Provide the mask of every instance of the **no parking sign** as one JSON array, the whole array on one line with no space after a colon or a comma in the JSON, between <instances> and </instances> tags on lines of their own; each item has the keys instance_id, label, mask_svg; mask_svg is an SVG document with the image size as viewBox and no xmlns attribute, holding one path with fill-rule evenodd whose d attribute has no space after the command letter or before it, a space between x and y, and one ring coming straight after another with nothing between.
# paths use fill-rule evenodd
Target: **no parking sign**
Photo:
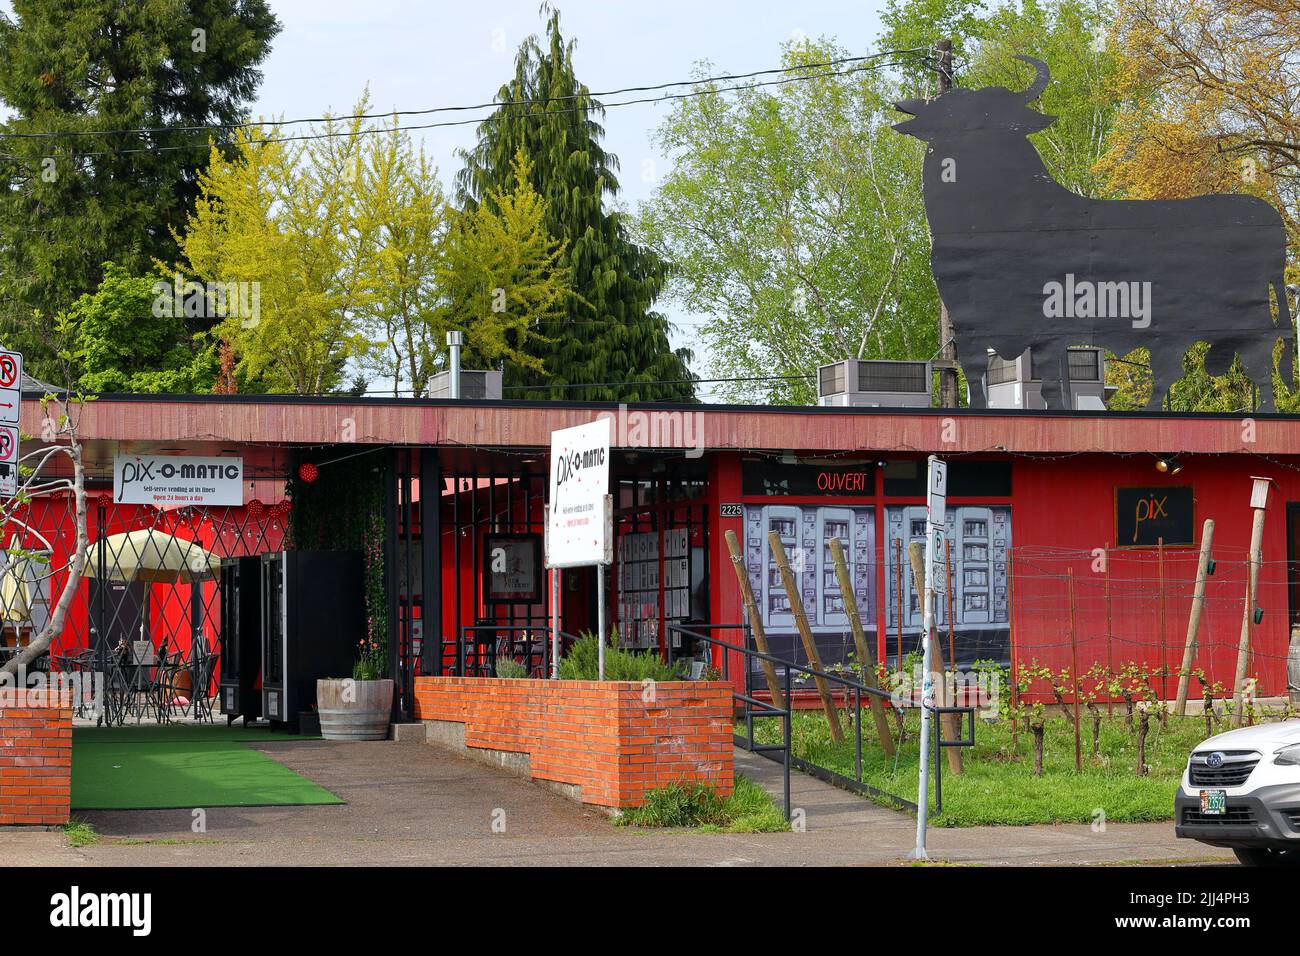
<instances>
[{"instance_id":1,"label":"no parking sign","mask_svg":"<svg viewBox=\"0 0 1300 956\"><path fill-rule=\"evenodd\" d=\"M17 428L7 425L0 425L0 497L6 497L16 494L18 469L17 465L19 453L19 433Z\"/></svg>"},{"instance_id":2,"label":"no parking sign","mask_svg":"<svg viewBox=\"0 0 1300 956\"><path fill-rule=\"evenodd\" d=\"M22 394L22 353L0 350L0 422L18 426Z\"/></svg>"}]
</instances>

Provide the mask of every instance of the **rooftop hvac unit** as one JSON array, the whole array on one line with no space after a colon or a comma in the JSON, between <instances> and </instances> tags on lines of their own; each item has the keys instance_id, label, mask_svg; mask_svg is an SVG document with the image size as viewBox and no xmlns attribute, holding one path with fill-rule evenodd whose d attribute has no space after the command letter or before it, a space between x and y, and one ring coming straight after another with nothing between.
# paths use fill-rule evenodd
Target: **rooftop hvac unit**
<instances>
[{"instance_id":1,"label":"rooftop hvac unit","mask_svg":"<svg viewBox=\"0 0 1300 956\"><path fill-rule=\"evenodd\" d=\"M460 398L468 400L500 400L502 396L502 372L498 370L462 370L460 372ZM429 398L450 398L450 372L444 371L433 376L430 380L427 393Z\"/></svg>"},{"instance_id":2,"label":"rooftop hvac unit","mask_svg":"<svg viewBox=\"0 0 1300 956\"><path fill-rule=\"evenodd\" d=\"M929 407L931 403L932 364L921 361L854 360L844 360L818 368L818 405L825 406L866 407Z\"/></svg>"},{"instance_id":3,"label":"rooftop hvac unit","mask_svg":"<svg viewBox=\"0 0 1300 956\"><path fill-rule=\"evenodd\" d=\"M1027 351L1015 359L1005 360L995 355L990 357L986 377L988 408L1045 409L1046 405L1041 394L1042 375L1055 373L1055 369L1044 369ZM1106 394L1104 349L1091 347L1078 347L1067 350L1067 367L1069 398L1068 408L1078 410L1104 410Z\"/></svg>"}]
</instances>

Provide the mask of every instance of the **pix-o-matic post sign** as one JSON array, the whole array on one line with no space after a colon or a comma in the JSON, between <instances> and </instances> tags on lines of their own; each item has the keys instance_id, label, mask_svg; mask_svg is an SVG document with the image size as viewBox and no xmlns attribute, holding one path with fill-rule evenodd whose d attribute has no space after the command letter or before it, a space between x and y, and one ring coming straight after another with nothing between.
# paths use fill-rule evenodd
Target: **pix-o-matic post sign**
<instances>
[{"instance_id":1,"label":"pix-o-matic post sign","mask_svg":"<svg viewBox=\"0 0 1300 956\"><path fill-rule=\"evenodd\" d=\"M114 502L128 504L148 504L161 507L206 506L243 506L243 463L241 457L164 456L116 455L114 461Z\"/></svg>"},{"instance_id":2,"label":"pix-o-matic post sign","mask_svg":"<svg viewBox=\"0 0 1300 956\"><path fill-rule=\"evenodd\" d=\"M604 566L612 562L612 508L608 492L610 455L611 423L608 417L552 433L546 543L546 565L553 570L597 565L598 621L600 674L603 678L604 648ZM558 677L559 628L558 572L552 579L552 677Z\"/></svg>"}]
</instances>

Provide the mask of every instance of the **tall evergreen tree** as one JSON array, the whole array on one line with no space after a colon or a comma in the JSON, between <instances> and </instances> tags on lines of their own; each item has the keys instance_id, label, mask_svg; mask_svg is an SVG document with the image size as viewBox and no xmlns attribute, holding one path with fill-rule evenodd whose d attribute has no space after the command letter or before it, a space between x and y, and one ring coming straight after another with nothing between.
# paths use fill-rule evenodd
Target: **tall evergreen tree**
<instances>
[{"instance_id":1,"label":"tall evergreen tree","mask_svg":"<svg viewBox=\"0 0 1300 956\"><path fill-rule=\"evenodd\" d=\"M178 257L171 230L181 227L197 193L197 173L207 165L210 131L183 128L241 122L262 77L258 67L281 26L263 0L13 0L11 16L0 15L0 100L12 115L0 128L0 340L27 351L29 369L38 376L47 370L52 317L100 285L106 260L137 276L150 270L155 259L171 264Z\"/></svg>"},{"instance_id":2,"label":"tall evergreen tree","mask_svg":"<svg viewBox=\"0 0 1300 956\"><path fill-rule=\"evenodd\" d=\"M470 210L512 190L512 162L520 149L532 164L531 183L546 203L546 232L566 243L564 255L572 271L572 297L559 316L538 320L538 334L524 346L543 363L542 372L515 362L506 367L505 384L525 387L528 398L642 401L690 400L695 393L687 367L690 351L670 348L667 319L652 308L666 280L667 266L657 255L631 241L621 214L604 206L618 194L617 158L601 148L603 109L573 73L573 43L562 38L558 11L548 10L545 49L537 37L528 37L517 54L515 76L497 94L502 102L522 104L501 106L479 126L477 146L460 153L464 166L456 178L460 202ZM491 309L493 290L484 290L483 310Z\"/></svg>"}]
</instances>

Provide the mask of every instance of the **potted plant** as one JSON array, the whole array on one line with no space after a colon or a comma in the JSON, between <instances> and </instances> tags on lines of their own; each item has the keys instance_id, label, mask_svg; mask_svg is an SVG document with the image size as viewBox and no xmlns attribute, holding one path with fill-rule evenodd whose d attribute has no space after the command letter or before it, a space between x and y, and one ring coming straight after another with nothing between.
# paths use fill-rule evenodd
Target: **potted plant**
<instances>
[{"instance_id":1,"label":"potted plant","mask_svg":"<svg viewBox=\"0 0 1300 956\"><path fill-rule=\"evenodd\" d=\"M372 638L366 638L359 642L359 653L350 678L326 678L317 680L317 706L322 737L329 740L382 740L388 737L394 688L394 681L381 677L387 665L387 653L382 643Z\"/></svg>"}]
</instances>

